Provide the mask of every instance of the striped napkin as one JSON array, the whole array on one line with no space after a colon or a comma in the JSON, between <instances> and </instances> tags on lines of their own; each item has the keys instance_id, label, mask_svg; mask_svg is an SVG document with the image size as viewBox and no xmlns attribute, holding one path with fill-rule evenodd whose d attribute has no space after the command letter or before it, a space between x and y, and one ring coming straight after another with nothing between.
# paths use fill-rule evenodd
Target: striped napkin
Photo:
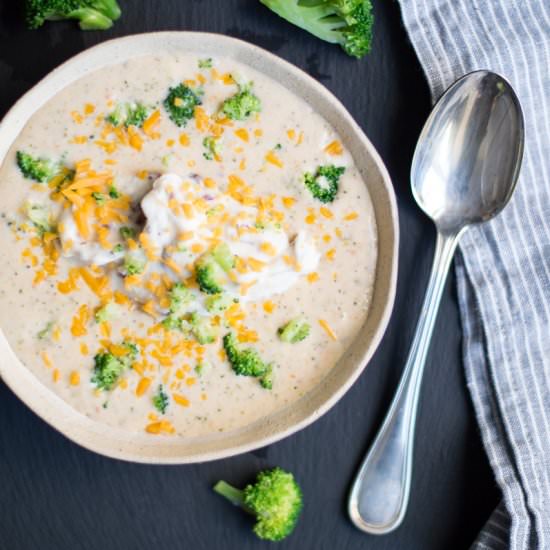
<instances>
[{"instance_id":1,"label":"striped napkin","mask_svg":"<svg viewBox=\"0 0 550 550\"><path fill-rule=\"evenodd\" d=\"M465 372L485 448L502 493L502 501L472 546L476 549L550 550L550 0L399 0L405 25L428 80L434 101L461 75L477 69L489 69L501 74L511 82L523 105L526 127L526 146L521 174L513 199L504 212L488 224L469 230L462 238L456 264L459 302L464 336L463 355Z\"/></svg>"}]
</instances>

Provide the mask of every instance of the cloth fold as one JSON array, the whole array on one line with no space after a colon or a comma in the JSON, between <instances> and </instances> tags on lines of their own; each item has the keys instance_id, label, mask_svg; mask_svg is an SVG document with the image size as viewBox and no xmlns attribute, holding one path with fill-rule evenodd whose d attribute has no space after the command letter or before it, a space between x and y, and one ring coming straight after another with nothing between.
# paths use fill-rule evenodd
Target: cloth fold
<instances>
[{"instance_id":1,"label":"cloth fold","mask_svg":"<svg viewBox=\"0 0 550 550\"><path fill-rule=\"evenodd\" d=\"M550 3L545 0L399 0L404 23L428 80L434 101L460 76L477 69L490 69L508 78L519 97L525 114L526 140L521 175L512 201L502 213L489 223L470 229L462 238L456 264L459 303L463 330L463 358L466 377L485 448L503 496L502 502L489 519L472 548L479 549L541 550L550 548Z\"/></svg>"}]
</instances>

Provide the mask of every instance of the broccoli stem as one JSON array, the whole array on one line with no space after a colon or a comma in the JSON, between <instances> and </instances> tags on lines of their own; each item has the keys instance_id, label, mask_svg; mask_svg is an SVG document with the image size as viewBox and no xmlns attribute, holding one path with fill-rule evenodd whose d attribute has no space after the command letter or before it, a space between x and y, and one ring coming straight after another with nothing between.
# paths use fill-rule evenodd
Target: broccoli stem
<instances>
[{"instance_id":1,"label":"broccoli stem","mask_svg":"<svg viewBox=\"0 0 550 550\"><path fill-rule=\"evenodd\" d=\"M230 501L235 505L237 505L243 508L248 511L244 504L244 500L243 491L236 488L229 484L224 481L218 481L214 487L213 490Z\"/></svg>"}]
</instances>

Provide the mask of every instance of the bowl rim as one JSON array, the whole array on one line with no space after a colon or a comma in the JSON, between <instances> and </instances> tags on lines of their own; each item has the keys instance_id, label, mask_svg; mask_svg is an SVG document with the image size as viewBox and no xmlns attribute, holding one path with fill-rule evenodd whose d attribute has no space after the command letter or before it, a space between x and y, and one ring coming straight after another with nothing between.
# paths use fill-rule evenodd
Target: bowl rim
<instances>
[{"instance_id":1,"label":"bowl rim","mask_svg":"<svg viewBox=\"0 0 550 550\"><path fill-rule=\"evenodd\" d=\"M102 446L90 436L106 427L91 420L77 411L40 382L13 353L0 327L0 377L19 399L43 420L70 440L87 449L107 457L139 463L160 464L180 464L202 462L220 459L244 453L271 444L297 432L311 424L334 406L352 386L364 370L378 347L388 325L395 299L398 263L399 229L397 203L389 174L378 152L348 111L336 96L306 72L282 58L256 45L240 39L217 33L190 31L160 31L134 34L108 40L86 49L71 57L51 71L17 100L0 121L0 137L20 116L23 121L4 149L0 142L0 165L24 126L37 110L54 95L71 83L100 68L89 68L58 88L56 92L38 105L28 109L26 104L42 91L48 85L55 85L58 78L63 79L63 72L104 49L106 57L110 49L144 40L173 39L203 40L209 44L213 41L230 44L259 56L304 83L304 88L308 88L328 102L340 118L353 129L353 139L360 141L360 147L367 152L379 173L388 204L393 241L390 253L388 289L383 309L366 351L354 360L354 367L347 377L318 407L294 421L268 435L230 446L179 457L143 454L123 448ZM75 413L79 422L69 419L63 419L57 414L61 411ZM130 53L125 59L130 59L144 55ZM182 50L194 51L189 45L183 45ZM36 396L31 395L33 388L40 393ZM17 364L13 369L7 367L12 362ZM164 447L159 444L155 444L160 450ZM106 61L102 67L112 64ZM373 284L376 290L377 276ZM259 422L268 417L264 417L255 422ZM378 252L377 269L380 257Z\"/></svg>"}]
</instances>

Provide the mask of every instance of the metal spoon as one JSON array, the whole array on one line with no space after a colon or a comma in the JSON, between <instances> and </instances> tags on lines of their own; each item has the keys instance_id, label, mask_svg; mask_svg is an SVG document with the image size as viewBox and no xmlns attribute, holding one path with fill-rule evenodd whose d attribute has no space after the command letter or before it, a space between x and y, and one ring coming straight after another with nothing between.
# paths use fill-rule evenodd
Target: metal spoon
<instances>
[{"instance_id":1,"label":"metal spoon","mask_svg":"<svg viewBox=\"0 0 550 550\"><path fill-rule=\"evenodd\" d=\"M424 366L442 293L451 261L460 237L470 225L487 221L497 215L508 202L515 187L523 154L524 132L523 114L517 97L508 82L498 75L488 71L477 71L468 74L453 84L436 104L422 131L414 155L411 172L412 192L419 206L435 222L437 233L435 255L425 298L410 351L398 389L382 426L359 471L350 495L348 509L351 519L358 528L369 533L384 534L396 529L403 520L408 502L411 480L414 432L418 400Z\"/></svg>"}]
</instances>

